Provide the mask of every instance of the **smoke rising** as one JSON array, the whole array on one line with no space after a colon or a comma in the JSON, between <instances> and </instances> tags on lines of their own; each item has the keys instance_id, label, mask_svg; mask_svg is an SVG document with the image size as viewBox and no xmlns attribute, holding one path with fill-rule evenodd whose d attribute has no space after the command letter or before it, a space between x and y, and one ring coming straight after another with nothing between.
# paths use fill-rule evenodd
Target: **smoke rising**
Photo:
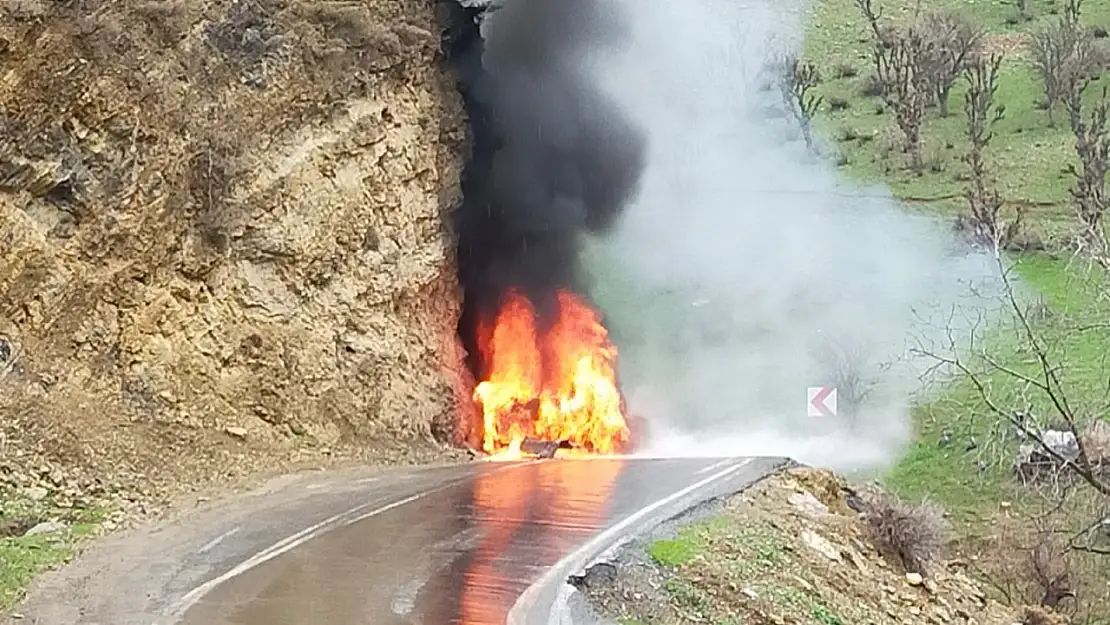
<instances>
[{"instance_id":1,"label":"smoke rising","mask_svg":"<svg viewBox=\"0 0 1110 625\"><path fill-rule=\"evenodd\" d=\"M963 337L992 299L972 294L993 284L994 262L955 243L947 226L899 207L884 190L849 184L828 158L811 157L793 123L783 116L778 92L763 88L770 41L781 48L798 45L803 5L789 2L716 0L611 0L629 29L618 50L589 57L589 72L647 133L646 166L639 195L608 234L591 243L586 260L592 279L591 294L604 310L621 352L621 379L633 413L649 421L647 455L780 454L839 469L865 468L892 460L911 435L909 407L926 362L908 356L917 342L944 342L948 329ZM840 412L836 417L809 417L807 387L837 386Z\"/></svg>"},{"instance_id":2,"label":"smoke rising","mask_svg":"<svg viewBox=\"0 0 1110 625\"><path fill-rule=\"evenodd\" d=\"M799 45L804 6L799 2L714 0L506 0L484 22L485 53L478 39L458 67L471 121L473 151L463 179L464 205L456 212L460 276L466 291L460 331L470 353L475 354L473 330L507 287L522 287L542 308L543 298L561 285L585 289L601 309L620 349L621 381L633 414L648 421L646 455L781 455L839 469L872 467L892 460L911 436L909 409L927 362L909 356L912 345L946 343L949 332L959 341L993 304L994 262L957 244L944 224L903 210L885 190L849 183L826 156L812 157L774 89L765 89L769 52ZM832 418L807 415L808 387L836 386L840 412Z\"/></svg>"},{"instance_id":3,"label":"smoke rising","mask_svg":"<svg viewBox=\"0 0 1110 625\"><path fill-rule=\"evenodd\" d=\"M607 231L633 194L645 161L644 135L587 73L587 56L623 41L619 22L596 0L514 0L488 14L483 41L456 37L456 44L469 50L455 51L456 67L471 120L472 150L462 181L463 203L455 213L459 271L466 298L459 332L474 357L476 320L490 318L502 294L511 287L523 290L542 312L556 288L577 286L582 235Z\"/></svg>"}]
</instances>

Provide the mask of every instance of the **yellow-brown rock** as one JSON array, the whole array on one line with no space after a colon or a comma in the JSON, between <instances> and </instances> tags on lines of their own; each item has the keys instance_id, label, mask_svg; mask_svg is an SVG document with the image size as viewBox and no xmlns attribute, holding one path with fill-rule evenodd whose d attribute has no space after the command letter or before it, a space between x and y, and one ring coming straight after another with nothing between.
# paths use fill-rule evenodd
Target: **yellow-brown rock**
<instances>
[{"instance_id":1,"label":"yellow-brown rock","mask_svg":"<svg viewBox=\"0 0 1110 625\"><path fill-rule=\"evenodd\" d=\"M218 477L258 455L313 446L373 445L447 435L468 386L456 337L459 297L444 214L456 200L464 130L461 106L439 50L442 29L431 1L155 0L137 2L12 0L0 7L0 334L8 355L0 360L0 418L8 463L60 459L125 475ZM246 437L228 436L228 428L251 433Z\"/></svg>"}]
</instances>

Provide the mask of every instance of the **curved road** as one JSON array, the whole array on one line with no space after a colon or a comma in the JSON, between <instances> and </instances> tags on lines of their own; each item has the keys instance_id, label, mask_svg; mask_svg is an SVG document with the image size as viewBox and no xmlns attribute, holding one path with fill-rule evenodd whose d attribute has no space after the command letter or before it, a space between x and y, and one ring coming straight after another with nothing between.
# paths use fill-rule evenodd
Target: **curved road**
<instances>
[{"instance_id":1,"label":"curved road","mask_svg":"<svg viewBox=\"0 0 1110 625\"><path fill-rule=\"evenodd\" d=\"M441 467L344 480L344 484L295 485L300 498L277 505L262 503L237 505L238 512L197 533L166 526L142 538L105 546L43 585L24 609L30 623L105 625L396 625L547 625L560 621L571 589L565 578L579 572L606 550L707 499L735 492L789 463L779 458L689 459L600 458Z\"/></svg>"}]
</instances>

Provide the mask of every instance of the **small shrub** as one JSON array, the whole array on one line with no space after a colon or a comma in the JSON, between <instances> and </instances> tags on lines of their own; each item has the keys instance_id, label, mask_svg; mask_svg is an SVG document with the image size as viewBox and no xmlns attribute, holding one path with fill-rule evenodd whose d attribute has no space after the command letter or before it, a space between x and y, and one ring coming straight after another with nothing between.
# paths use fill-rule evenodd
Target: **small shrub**
<instances>
[{"instance_id":1,"label":"small shrub","mask_svg":"<svg viewBox=\"0 0 1110 625\"><path fill-rule=\"evenodd\" d=\"M1025 307L1025 315L1031 323L1041 323L1047 321L1053 317L1054 313L1049 305L1045 302L1042 297L1036 301L1028 303Z\"/></svg>"},{"instance_id":2,"label":"small shrub","mask_svg":"<svg viewBox=\"0 0 1110 625\"><path fill-rule=\"evenodd\" d=\"M881 79L876 74L872 74L865 78L861 86L860 94L866 97L882 97L887 91L886 87Z\"/></svg>"},{"instance_id":3,"label":"small shrub","mask_svg":"<svg viewBox=\"0 0 1110 625\"><path fill-rule=\"evenodd\" d=\"M844 142L856 141L860 139L861 137L857 130L851 127L845 127L840 134L840 140Z\"/></svg>"},{"instance_id":4,"label":"small shrub","mask_svg":"<svg viewBox=\"0 0 1110 625\"><path fill-rule=\"evenodd\" d=\"M1053 613L1041 607L1027 606L1023 611L1021 616L1020 625L1066 625L1068 620L1061 615Z\"/></svg>"},{"instance_id":5,"label":"small shrub","mask_svg":"<svg viewBox=\"0 0 1110 625\"><path fill-rule=\"evenodd\" d=\"M47 519L31 514L8 515L7 513L0 513L0 539L23 536L30 529Z\"/></svg>"},{"instance_id":6,"label":"small shrub","mask_svg":"<svg viewBox=\"0 0 1110 625\"><path fill-rule=\"evenodd\" d=\"M914 503L903 502L890 493L876 490L864 494L862 498L863 512L871 539L889 557L896 557L907 571L924 573L927 567L939 557L948 540L948 527L940 507L928 502Z\"/></svg>"},{"instance_id":7,"label":"small shrub","mask_svg":"<svg viewBox=\"0 0 1110 625\"><path fill-rule=\"evenodd\" d=\"M1016 234L1014 238L1009 242L1006 249L1009 251L1019 253L1042 252L1050 248L1041 237L1033 231L1023 230Z\"/></svg>"},{"instance_id":8,"label":"small shrub","mask_svg":"<svg viewBox=\"0 0 1110 625\"><path fill-rule=\"evenodd\" d=\"M850 102L845 98L837 96L830 96L828 99L828 107L830 111L835 112L846 110L850 108Z\"/></svg>"},{"instance_id":9,"label":"small shrub","mask_svg":"<svg viewBox=\"0 0 1110 625\"><path fill-rule=\"evenodd\" d=\"M948 162L944 150L934 149L928 151L924 157L923 162L924 167L931 173L943 173L947 168Z\"/></svg>"},{"instance_id":10,"label":"small shrub","mask_svg":"<svg viewBox=\"0 0 1110 625\"><path fill-rule=\"evenodd\" d=\"M845 63L841 63L834 68L833 75L836 79L844 79L856 77L860 71L855 66Z\"/></svg>"},{"instance_id":11,"label":"small shrub","mask_svg":"<svg viewBox=\"0 0 1110 625\"><path fill-rule=\"evenodd\" d=\"M698 610L704 609L709 603L709 599L701 589L689 582L678 579L671 579L666 582L664 586L668 593L677 605L687 608L692 608Z\"/></svg>"},{"instance_id":12,"label":"small shrub","mask_svg":"<svg viewBox=\"0 0 1110 625\"><path fill-rule=\"evenodd\" d=\"M1039 596L1039 605L1051 609L1060 608L1060 603L1066 599L1074 599L1076 595L1072 582L1072 560L1069 549L1064 546L1058 537L1048 534L1040 536L1040 542L1032 548L1028 555L1026 576Z\"/></svg>"}]
</instances>

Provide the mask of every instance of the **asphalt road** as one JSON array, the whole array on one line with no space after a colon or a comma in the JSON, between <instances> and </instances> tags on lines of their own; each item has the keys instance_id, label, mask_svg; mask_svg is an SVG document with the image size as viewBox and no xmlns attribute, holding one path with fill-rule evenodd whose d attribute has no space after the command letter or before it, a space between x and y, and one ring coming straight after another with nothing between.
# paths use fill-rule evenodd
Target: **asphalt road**
<instances>
[{"instance_id":1,"label":"asphalt road","mask_svg":"<svg viewBox=\"0 0 1110 625\"><path fill-rule=\"evenodd\" d=\"M232 502L135 536L110 540L42 585L24 608L24 622L57 625L441 625L548 625L559 622L572 589L565 581L609 549L707 499L738 491L787 463L777 458L687 459L614 458L510 463L479 463L287 485L253 501Z\"/></svg>"},{"instance_id":2,"label":"asphalt road","mask_svg":"<svg viewBox=\"0 0 1110 625\"><path fill-rule=\"evenodd\" d=\"M411 624L505 625L511 617L520 625L547 624L571 571L640 526L673 514L695 499L728 490L737 490L776 467L776 461L754 460L594 459L472 466L418 489L384 486L378 504L364 510L362 516L246 570L195 591L173 610L183 613L182 625L328 625Z\"/></svg>"}]
</instances>

